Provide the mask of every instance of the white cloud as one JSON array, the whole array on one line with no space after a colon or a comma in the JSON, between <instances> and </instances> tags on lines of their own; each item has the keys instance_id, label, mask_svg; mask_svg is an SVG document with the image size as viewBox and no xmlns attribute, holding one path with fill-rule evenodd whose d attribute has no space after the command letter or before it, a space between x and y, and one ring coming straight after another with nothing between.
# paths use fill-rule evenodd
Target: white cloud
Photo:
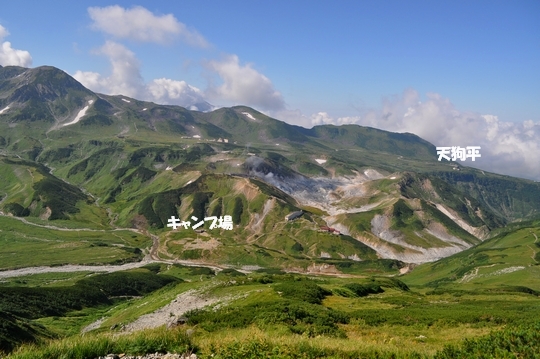
<instances>
[{"instance_id":1,"label":"white cloud","mask_svg":"<svg viewBox=\"0 0 540 359\"><path fill-rule=\"evenodd\" d=\"M155 15L144 7L136 6L130 9L126 9L117 5L103 7L92 7L88 8L88 13L93 21L92 28L103 32L118 38L125 38L145 42L166 43L178 37L190 45L201 47L209 47L208 42L197 31L188 29L186 25L180 22L171 14L159 16Z\"/></svg>"},{"instance_id":2,"label":"white cloud","mask_svg":"<svg viewBox=\"0 0 540 359\"><path fill-rule=\"evenodd\" d=\"M93 53L106 56L110 62L111 68L110 75L106 76L96 72L90 72L78 71L72 76L85 86L93 91L113 95L122 95L132 97L143 100L153 101L157 103L164 104L180 105L186 107L205 102L205 98L203 92L197 88L188 84L184 81L179 81L165 78L155 79L149 83L145 83L141 75L140 68L140 64L134 53L122 45L112 41L107 41L103 46Z\"/></svg>"},{"instance_id":3,"label":"white cloud","mask_svg":"<svg viewBox=\"0 0 540 359\"><path fill-rule=\"evenodd\" d=\"M311 115L311 125L317 125L332 124L337 125L352 124L356 124L360 119L360 117L340 117L336 119L332 118L328 113L324 112L320 112Z\"/></svg>"},{"instance_id":4,"label":"white cloud","mask_svg":"<svg viewBox=\"0 0 540 359\"><path fill-rule=\"evenodd\" d=\"M0 41L4 38L8 36L9 34L9 33L6 28L1 25L0 26Z\"/></svg>"},{"instance_id":5,"label":"white cloud","mask_svg":"<svg viewBox=\"0 0 540 359\"><path fill-rule=\"evenodd\" d=\"M93 91L116 95L120 94L133 97L141 97L144 93L144 84L140 72L140 65L134 53L122 45L112 41L108 41L94 53L104 55L109 59L111 66L111 72L110 76L106 77L94 72L86 72L78 71L74 74L74 78Z\"/></svg>"},{"instance_id":6,"label":"white cloud","mask_svg":"<svg viewBox=\"0 0 540 359\"><path fill-rule=\"evenodd\" d=\"M312 114L311 118L313 126L314 125L334 124L335 124L335 119L331 118L329 114L325 112L319 112L315 114Z\"/></svg>"},{"instance_id":7,"label":"white cloud","mask_svg":"<svg viewBox=\"0 0 540 359\"><path fill-rule=\"evenodd\" d=\"M155 79L149 83L147 87L150 97L155 102L163 104L173 104L188 107L194 104L205 102L204 94L197 88L188 84L184 81L173 80L171 79L161 78L159 79Z\"/></svg>"},{"instance_id":8,"label":"white cloud","mask_svg":"<svg viewBox=\"0 0 540 359\"><path fill-rule=\"evenodd\" d=\"M5 66L18 66L27 67L31 66L32 62L32 57L28 51L22 50L13 49L10 42L6 41L1 44L0 49L0 65ZM0 42L10 34L7 29L0 25Z\"/></svg>"},{"instance_id":9,"label":"white cloud","mask_svg":"<svg viewBox=\"0 0 540 359\"><path fill-rule=\"evenodd\" d=\"M244 65L240 65L238 56L234 55L229 55L222 61L211 61L207 63L207 67L221 78L223 84L219 86L210 86L207 92L208 96L213 99L229 101L238 104L258 107L265 110L271 110L275 111L285 109L285 104L282 95L275 89L271 81L265 76L254 69L250 64Z\"/></svg>"},{"instance_id":10,"label":"white cloud","mask_svg":"<svg viewBox=\"0 0 540 359\"><path fill-rule=\"evenodd\" d=\"M436 93L428 93L426 101L422 102L418 93L412 89L407 89L402 95L389 98L384 100L380 110L373 110L357 117L345 117L334 119L326 113L320 113L312 115L312 124L332 123L336 124L351 123L378 128L395 132L408 132L413 133L427 140L436 146L466 146L475 145L483 147L480 152L482 157L474 162L470 160L464 161L463 165L472 166L498 173L533 179L540 180L540 121L535 123L531 120L522 123L504 122L499 120L497 116L491 115L483 115L472 112L460 111L447 99Z\"/></svg>"},{"instance_id":11,"label":"white cloud","mask_svg":"<svg viewBox=\"0 0 540 359\"><path fill-rule=\"evenodd\" d=\"M265 114L273 118L278 119L293 125L302 126L306 128L310 128L312 120L306 116L298 109L293 110L289 109L282 109L275 111L266 111Z\"/></svg>"}]
</instances>

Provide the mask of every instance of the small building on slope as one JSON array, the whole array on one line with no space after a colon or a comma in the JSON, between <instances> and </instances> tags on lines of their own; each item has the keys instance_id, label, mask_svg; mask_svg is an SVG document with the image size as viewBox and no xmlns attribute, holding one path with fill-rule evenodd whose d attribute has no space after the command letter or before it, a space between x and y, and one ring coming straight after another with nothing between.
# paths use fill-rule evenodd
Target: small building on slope
<instances>
[{"instance_id":1,"label":"small building on slope","mask_svg":"<svg viewBox=\"0 0 540 359\"><path fill-rule=\"evenodd\" d=\"M303 211L301 210L299 211L297 211L290 213L287 215L285 217L286 220L289 221L293 220L299 217L303 214Z\"/></svg>"}]
</instances>

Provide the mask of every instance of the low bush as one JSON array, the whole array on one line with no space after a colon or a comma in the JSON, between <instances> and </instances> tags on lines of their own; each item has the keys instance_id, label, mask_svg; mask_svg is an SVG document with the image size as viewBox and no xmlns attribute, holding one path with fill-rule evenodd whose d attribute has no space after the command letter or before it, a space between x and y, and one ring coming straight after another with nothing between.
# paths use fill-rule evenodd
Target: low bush
<instances>
[{"instance_id":1,"label":"low bush","mask_svg":"<svg viewBox=\"0 0 540 359\"><path fill-rule=\"evenodd\" d=\"M256 273L263 273L271 275L283 275L287 273L282 270L283 269L275 268L261 268L257 270L256 269Z\"/></svg>"},{"instance_id":2,"label":"low bush","mask_svg":"<svg viewBox=\"0 0 540 359\"><path fill-rule=\"evenodd\" d=\"M446 359L469 358L481 359L494 358L510 358L535 359L539 357L540 349L540 323L525 325L514 327L509 327L501 331L493 332L486 336L474 339L465 339L463 343L459 345L449 345L435 355L435 359Z\"/></svg>"},{"instance_id":3,"label":"low bush","mask_svg":"<svg viewBox=\"0 0 540 359\"><path fill-rule=\"evenodd\" d=\"M319 286L312 281L308 280L302 280L298 281L289 281L277 284L274 288L276 292L280 293L283 298L291 299L305 302L313 304L321 304L322 300L327 296L332 294L332 292Z\"/></svg>"},{"instance_id":4,"label":"low bush","mask_svg":"<svg viewBox=\"0 0 540 359\"><path fill-rule=\"evenodd\" d=\"M238 271L234 269L230 268L225 268L227 269L224 269L220 272L219 273L224 275L233 276L245 276L245 274Z\"/></svg>"},{"instance_id":5,"label":"low bush","mask_svg":"<svg viewBox=\"0 0 540 359\"><path fill-rule=\"evenodd\" d=\"M375 284L364 284L364 285L356 283L349 283L344 285L344 287L352 291L356 296L361 297L368 296L366 295L372 294L376 294L384 292L384 291L379 285Z\"/></svg>"},{"instance_id":6,"label":"low bush","mask_svg":"<svg viewBox=\"0 0 540 359\"><path fill-rule=\"evenodd\" d=\"M10 352L18 345L25 342L36 342L39 337L49 336L49 334L45 328L26 319L18 317L5 311L0 310L0 335L0 354L3 352Z\"/></svg>"},{"instance_id":7,"label":"low bush","mask_svg":"<svg viewBox=\"0 0 540 359\"><path fill-rule=\"evenodd\" d=\"M415 352L399 354L392 352L385 352L377 350L344 350L340 349L319 347L309 342L302 340L293 344L288 344L274 343L267 340L260 340L255 340L229 343L216 347L210 349L210 357L214 359L266 358L271 359L318 359L323 358L356 359L360 358L365 359L419 359L426 358L426 356Z\"/></svg>"},{"instance_id":8,"label":"low bush","mask_svg":"<svg viewBox=\"0 0 540 359\"><path fill-rule=\"evenodd\" d=\"M348 315L340 311L329 309L319 305L287 300L281 300L276 302L261 302L240 307L225 307L216 311L208 310L195 310L186 314L191 325L199 325L207 331L215 331L227 328L244 328L253 324L266 325L270 324L287 326L294 333L310 336L323 335L341 337L345 336L344 332L336 325L348 323L349 319Z\"/></svg>"},{"instance_id":9,"label":"low bush","mask_svg":"<svg viewBox=\"0 0 540 359\"><path fill-rule=\"evenodd\" d=\"M170 283L177 283L181 281L174 277L158 275L150 272L117 272L97 275L79 280L75 285L63 287L0 287L0 310L22 318L33 319L49 316L60 316L72 310L79 310L86 307L92 307L112 303L110 298L114 296L137 296L146 294L161 288Z\"/></svg>"}]
</instances>

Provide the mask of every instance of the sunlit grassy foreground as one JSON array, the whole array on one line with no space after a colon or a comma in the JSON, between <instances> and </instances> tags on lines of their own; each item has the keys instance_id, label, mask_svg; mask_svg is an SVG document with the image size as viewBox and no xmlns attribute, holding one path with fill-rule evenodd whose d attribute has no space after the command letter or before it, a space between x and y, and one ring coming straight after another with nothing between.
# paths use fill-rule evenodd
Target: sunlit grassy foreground
<instances>
[{"instance_id":1,"label":"sunlit grassy foreground","mask_svg":"<svg viewBox=\"0 0 540 359\"><path fill-rule=\"evenodd\" d=\"M91 359L111 353L140 354L160 352L189 353L195 353L201 358L227 359L242 358L351 358L435 358L439 359L460 358L537 358L540 335L540 324L523 327L513 327L493 332L479 338L462 340L467 337L472 338L488 332L488 328L473 328L469 326L421 328L403 328L384 326L377 328L365 327L361 325L348 325L344 327L348 335L347 339L323 337L308 338L300 335L291 335L285 327L276 326L264 329L254 326L242 329L224 330L217 333L208 333L197 328L179 328L168 330L163 328L141 332L131 335L117 335L105 334L81 336L47 342L41 345L24 345L6 358L11 359ZM423 337L413 335L417 330L427 334Z\"/></svg>"},{"instance_id":2,"label":"sunlit grassy foreground","mask_svg":"<svg viewBox=\"0 0 540 359\"><path fill-rule=\"evenodd\" d=\"M190 340L184 332L177 330L171 330L159 329L156 330L140 332L132 335L119 335L103 334L97 335L75 336L59 340L53 340L40 345L24 345L6 358L29 359L90 359L112 353L141 354L160 352L168 352L187 353L196 350Z\"/></svg>"}]
</instances>

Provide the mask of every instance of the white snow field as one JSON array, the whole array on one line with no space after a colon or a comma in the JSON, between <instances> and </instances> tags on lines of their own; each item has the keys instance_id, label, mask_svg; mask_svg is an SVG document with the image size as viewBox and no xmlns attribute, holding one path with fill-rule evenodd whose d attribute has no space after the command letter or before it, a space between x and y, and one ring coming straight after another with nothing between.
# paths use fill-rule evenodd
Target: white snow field
<instances>
[{"instance_id":1,"label":"white snow field","mask_svg":"<svg viewBox=\"0 0 540 359\"><path fill-rule=\"evenodd\" d=\"M255 121L257 121L257 120L254 116L247 112L242 112L242 114L251 119Z\"/></svg>"},{"instance_id":2,"label":"white snow field","mask_svg":"<svg viewBox=\"0 0 540 359\"><path fill-rule=\"evenodd\" d=\"M93 103L93 100L89 100L88 103L88 105L86 106L78 112L77 116L70 122L63 124L62 127L70 125L75 124L80 121L83 116L85 116L86 112L91 104Z\"/></svg>"}]
</instances>

